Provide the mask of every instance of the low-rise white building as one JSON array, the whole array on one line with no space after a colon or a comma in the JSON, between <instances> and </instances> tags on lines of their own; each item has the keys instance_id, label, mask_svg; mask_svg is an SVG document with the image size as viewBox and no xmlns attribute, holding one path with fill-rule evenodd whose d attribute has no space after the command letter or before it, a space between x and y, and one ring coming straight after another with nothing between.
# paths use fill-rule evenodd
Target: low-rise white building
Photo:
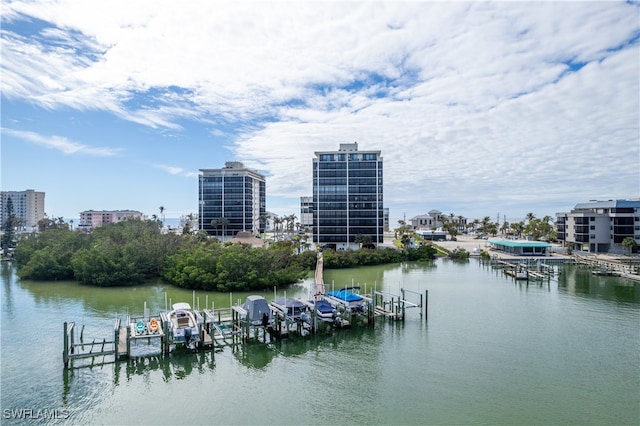
<instances>
[{"instance_id":1,"label":"low-rise white building","mask_svg":"<svg viewBox=\"0 0 640 426\"><path fill-rule=\"evenodd\" d=\"M452 215L454 216L444 214L440 211L434 209L425 214L416 216L409 220L409 224L415 229L425 228L430 229L438 229L443 227L445 222L452 222L457 228L460 231L464 230L467 226L467 218L457 215Z\"/></svg>"},{"instance_id":2,"label":"low-rise white building","mask_svg":"<svg viewBox=\"0 0 640 426\"><path fill-rule=\"evenodd\" d=\"M634 238L637 244L640 245L640 199L633 199L629 200L612 200L602 201L592 200L586 203L577 204L569 213L564 212L556 213L556 221L558 240L562 241L565 245L573 249L596 253L605 253L610 252L623 253L627 250L622 246L623 240L628 237Z\"/></svg>"}]
</instances>

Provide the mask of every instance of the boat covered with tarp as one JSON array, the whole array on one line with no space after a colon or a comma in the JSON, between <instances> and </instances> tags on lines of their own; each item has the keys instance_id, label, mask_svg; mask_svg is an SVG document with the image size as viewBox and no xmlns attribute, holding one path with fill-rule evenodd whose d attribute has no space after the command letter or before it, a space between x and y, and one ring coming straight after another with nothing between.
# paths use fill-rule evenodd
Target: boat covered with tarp
<instances>
[{"instance_id":1,"label":"boat covered with tarp","mask_svg":"<svg viewBox=\"0 0 640 426\"><path fill-rule=\"evenodd\" d=\"M316 314L319 319L326 321L333 321L337 316L337 311L332 304L325 300L319 300L310 302L315 305Z\"/></svg>"},{"instance_id":2,"label":"boat covered with tarp","mask_svg":"<svg viewBox=\"0 0 640 426\"><path fill-rule=\"evenodd\" d=\"M302 318L305 313L307 309L307 305L301 301L297 299L286 297L281 297L276 299L272 302L272 306L276 307L280 312L295 320L300 319L305 319Z\"/></svg>"},{"instance_id":3,"label":"boat covered with tarp","mask_svg":"<svg viewBox=\"0 0 640 426\"><path fill-rule=\"evenodd\" d=\"M358 289L360 287L350 287L337 290L331 291L326 294L331 299L345 305L352 310L358 310L363 308L364 304L364 298L351 290Z\"/></svg>"},{"instance_id":4,"label":"boat covered with tarp","mask_svg":"<svg viewBox=\"0 0 640 426\"><path fill-rule=\"evenodd\" d=\"M252 326L266 326L272 323L273 318L271 309L268 303L264 297L259 295L249 295L242 306L243 309L247 311L247 319Z\"/></svg>"}]
</instances>

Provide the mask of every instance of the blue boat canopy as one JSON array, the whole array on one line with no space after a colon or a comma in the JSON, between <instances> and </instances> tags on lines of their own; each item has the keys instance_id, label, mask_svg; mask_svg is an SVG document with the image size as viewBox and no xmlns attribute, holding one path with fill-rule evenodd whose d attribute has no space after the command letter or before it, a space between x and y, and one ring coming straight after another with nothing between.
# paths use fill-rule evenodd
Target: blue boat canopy
<instances>
[{"instance_id":1,"label":"blue boat canopy","mask_svg":"<svg viewBox=\"0 0 640 426\"><path fill-rule=\"evenodd\" d=\"M344 289L342 290L332 291L328 293L328 295L339 299L348 302L354 302L364 300L361 296L354 293L350 291Z\"/></svg>"}]
</instances>

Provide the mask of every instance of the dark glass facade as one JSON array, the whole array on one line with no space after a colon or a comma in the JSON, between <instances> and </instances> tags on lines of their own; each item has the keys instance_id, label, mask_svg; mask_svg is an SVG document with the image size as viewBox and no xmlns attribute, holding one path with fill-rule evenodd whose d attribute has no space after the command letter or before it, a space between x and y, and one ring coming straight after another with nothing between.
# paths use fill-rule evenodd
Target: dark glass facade
<instances>
[{"instance_id":1,"label":"dark glass facade","mask_svg":"<svg viewBox=\"0 0 640 426\"><path fill-rule=\"evenodd\" d=\"M222 237L232 237L241 231L246 231L258 236L265 231L266 221L266 186L264 176L248 169L244 169L241 163L226 163L232 165L222 169L209 169L201 170L199 185L199 203L200 227L210 235Z\"/></svg>"},{"instance_id":2,"label":"dark glass facade","mask_svg":"<svg viewBox=\"0 0 640 426\"><path fill-rule=\"evenodd\" d=\"M353 243L358 235L369 236L373 243L382 243L384 224L383 189L383 162L379 151L357 152L357 144L342 144L340 150L335 152L316 152L316 157L313 161L313 234L314 242L321 245L327 244L331 246Z\"/></svg>"}]
</instances>

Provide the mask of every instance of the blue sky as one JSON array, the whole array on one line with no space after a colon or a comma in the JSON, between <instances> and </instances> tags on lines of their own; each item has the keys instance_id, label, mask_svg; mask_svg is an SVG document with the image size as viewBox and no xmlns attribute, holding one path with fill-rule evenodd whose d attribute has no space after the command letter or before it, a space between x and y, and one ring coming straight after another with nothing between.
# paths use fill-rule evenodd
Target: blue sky
<instances>
[{"instance_id":1,"label":"blue sky","mask_svg":"<svg viewBox=\"0 0 640 426\"><path fill-rule=\"evenodd\" d=\"M223 167L225 161L239 160L267 176L267 209L278 214L299 214L299 197L310 194L313 152L337 149L340 143L358 142L361 150L381 150L384 160L385 206L389 208L392 223L435 209L472 218L506 216L509 221L522 220L529 211L540 217L570 210L575 204L593 199L640 197L639 4L619 2L366 2L284 2L68 1L2 2L1 189L46 191L46 214L74 219L83 210L134 209L153 216L163 205L166 218L197 212L198 169Z\"/></svg>"}]
</instances>

